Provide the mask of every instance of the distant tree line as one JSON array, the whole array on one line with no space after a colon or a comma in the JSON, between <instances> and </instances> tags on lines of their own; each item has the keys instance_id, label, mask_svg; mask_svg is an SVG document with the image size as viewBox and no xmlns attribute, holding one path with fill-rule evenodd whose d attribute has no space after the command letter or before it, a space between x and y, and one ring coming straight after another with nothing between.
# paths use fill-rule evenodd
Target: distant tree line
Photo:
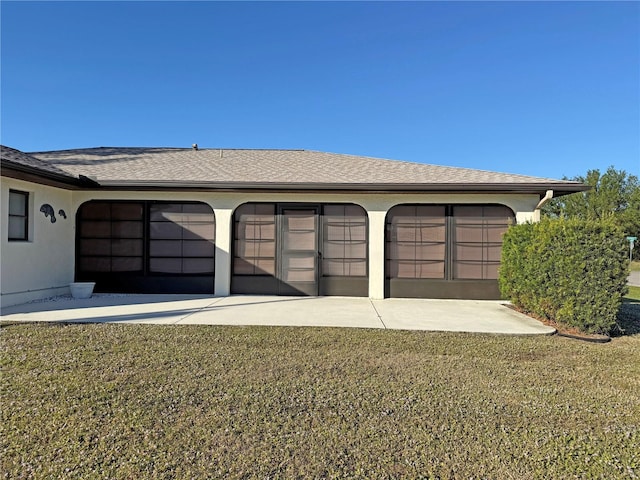
<instances>
[{"instance_id":1,"label":"distant tree line","mask_svg":"<svg viewBox=\"0 0 640 480\"><path fill-rule=\"evenodd\" d=\"M553 199L543 207L543 215L552 218L563 217L590 220L614 220L616 224L620 226L625 235L630 236L640 237L640 183L637 176L629 174L623 170L617 170L611 165L603 175L599 170L588 170L586 176L579 176L563 179L581 182L591 187L590 190ZM640 242L636 242L634 250L634 259L640 259Z\"/></svg>"}]
</instances>

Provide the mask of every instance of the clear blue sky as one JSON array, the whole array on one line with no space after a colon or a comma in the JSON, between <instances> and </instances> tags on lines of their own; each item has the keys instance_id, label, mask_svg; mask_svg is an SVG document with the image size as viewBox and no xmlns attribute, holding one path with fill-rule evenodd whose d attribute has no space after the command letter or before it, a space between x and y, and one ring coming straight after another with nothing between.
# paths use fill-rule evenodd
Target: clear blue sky
<instances>
[{"instance_id":1,"label":"clear blue sky","mask_svg":"<svg viewBox=\"0 0 640 480\"><path fill-rule=\"evenodd\" d=\"M595 168L604 170L610 165L640 176L640 2L282 2L2 2L1 142L25 151L105 146L151 146L247 148L300 148L552 177L575 176Z\"/></svg>"}]
</instances>

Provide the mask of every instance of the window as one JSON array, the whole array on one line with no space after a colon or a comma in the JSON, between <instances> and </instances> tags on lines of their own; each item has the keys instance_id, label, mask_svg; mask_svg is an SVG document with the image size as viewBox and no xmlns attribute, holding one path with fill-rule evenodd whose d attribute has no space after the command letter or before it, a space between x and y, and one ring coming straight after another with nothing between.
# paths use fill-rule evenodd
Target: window
<instances>
[{"instance_id":1,"label":"window","mask_svg":"<svg viewBox=\"0 0 640 480\"><path fill-rule=\"evenodd\" d=\"M13 241L28 241L28 228L29 218L28 213L29 207L29 193L13 190L9 190L9 197L8 240Z\"/></svg>"},{"instance_id":2,"label":"window","mask_svg":"<svg viewBox=\"0 0 640 480\"><path fill-rule=\"evenodd\" d=\"M467 205L467 206L453 206L453 279L497 279L501 257L502 243L502 237L512 222L512 213L507 207L496 205Z\"/></svg>"},{"instance_id":3,"label":"window","mask_svg":"<svg viewBox=\"0 0 640 480\"><path fill-rule=\"evenodd\" d=\"M367 273L367 220L366 213L362 207L355 205L325 205L323 218L323 246L322 271L324 276L366 277Z\"/></svg>"},{"instance_id":4,"label":"window","mask_svg":"<svg viewBox=\"0 0 640 480\"><path fill-rule=\"evenodd\" d=\"M497 280L501 256L503 234L513 222L513 212L507 207L499 205L398 205L389 210L387 217L386 246L386 279Z\"/></svg>"},{"instance_id":5,"label":"window","mask_svg":"<svg viewBox=\"0 0 640 480\"><path fill-rule=\"evenodd\" d=\"M275 204L266 203L264 204L244 204L237 208L235 215L235 251L233 268L235 275L275 275L276 239L276 227Z\"/></svg>"},{"instance_id":6,"label":"window","mask_svg":"<svg viewBox=\"0 0 640 480\"><path fill-rule=\"evenodd\" d=\"M215 245L215 221L213 212L208 205L200 203L185 203L106 201L93 201L83 204L80 210L79 233L79 271L85 273L120 273L188 275L208 275L214 273Z\"/></svg>"},{"instance_id":7,"label":"window","mask_svg":"<svg viewBox=\"0 0 640 480\"><path fill-rule=\"evenodd\" d=\"M144 204L136 202L96 202L85 203L80 209L79 236L79 270L85 272L143 272L143 251L144 229L143 218Z\"/></svg>"},{"instance_id":8,"label":"window","mask_svg":"<svg viewBox=\"0 0 640 480\"><path fill-rule=\"evenodd\" d=\"M445 260L446 206L412 205L394 206L389 212L387 223L387 278L424 279L445 279Z\"/></svg>"},{"instance_id":9,"label":"window","mask_svg":"<svg viewBox=\"0 0 640 480\"><path fill-rule=\"evenodd\" d=\"M214 274L215 245L215 224L213 212L208 205L199 203L160 203L150 205L149 244L149 272L154 273L179 274Z\"/></svg>"}]
</instances>

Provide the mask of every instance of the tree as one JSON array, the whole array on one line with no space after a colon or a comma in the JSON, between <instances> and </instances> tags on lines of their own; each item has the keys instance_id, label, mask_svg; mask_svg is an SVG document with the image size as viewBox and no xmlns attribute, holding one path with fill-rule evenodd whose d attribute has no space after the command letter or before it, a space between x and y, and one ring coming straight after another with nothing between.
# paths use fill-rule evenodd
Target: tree
<instances>
[{"instance_id":1,"label":"tree","mask_svg":"<svg viewBox=\"0 0 640 480\"><path fill-rule=\"evenodd\" d=\"M543 208L543 214L552 217L563 217L599 220L612 217L622 228L626 235L640 237L640 184L637 176L628 174L623 170L617 170L611 165L603 175L599 170L589 170L585 176L577 176L567 180L579 181L591 187L590 190L561 197L548 202ZM635 242L637 246L634 250L634 255L637 259L640 255L639 242Z\"/></svg>"}]
</instances>

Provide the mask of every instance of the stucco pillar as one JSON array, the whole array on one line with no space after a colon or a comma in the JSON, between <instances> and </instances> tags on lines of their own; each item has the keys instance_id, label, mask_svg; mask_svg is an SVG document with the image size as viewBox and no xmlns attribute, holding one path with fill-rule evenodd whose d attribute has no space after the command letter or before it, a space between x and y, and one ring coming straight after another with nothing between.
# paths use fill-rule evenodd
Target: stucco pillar
<instances>
[{"instance_id":1,"label":"stucco pillar","mask_svg":"<svg viewBox=\"0 0 640 480\"><path fill-rule=\"evenodd\" d=\"M215 273L214 296L227 296L230 294L231 262L232 255L231 244L231 228L233 209L229 208L214 208L216 231Z\"/></svg>"},{"instance_id":2,"label":"stucco pillar","mask_svg":"<svg viewBox=\"0 0 640 480\"><path fill-rule=\"evenodd\" d=\"M385 226L386 210L368 210L369 232L369 297L373 299L384 299L385 273Z\"/></svg>"},{"instance_id":3,"label":"stucco pillar","mask_svg":"<svg viewBox=\"0 0 640 480\"><path fill-rule=\"evenodd\" d=\"M531 222L535 223L539 222L541 217L540 215L540 211L541 210L537 209L532 212L526 211L516 211L516 223L521 224Z\"/></svg>"}]
</instances>

